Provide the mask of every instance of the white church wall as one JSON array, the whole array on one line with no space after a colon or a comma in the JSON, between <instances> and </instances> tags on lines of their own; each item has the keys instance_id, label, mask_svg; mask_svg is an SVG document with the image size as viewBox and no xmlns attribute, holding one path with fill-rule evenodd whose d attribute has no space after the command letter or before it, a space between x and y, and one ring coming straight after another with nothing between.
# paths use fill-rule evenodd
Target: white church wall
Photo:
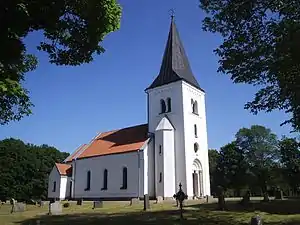
<instances>
[{"instance_id":1,"label":"white church wall","mask_svg":"<svg viewBox=\"0 0 300 225\"><path fill-rule=\"evenodd\" d=\"M164 130L163 133L163 138L162 153L161 157L163 157L163 172L164 170L163 176L164 192L163 196L166 197L172 197L175 193L175 188L176 184L175 179L175 159L174 138L174 130Z\"/></svg>"},{"instance_id":2,"label":"white church wall","mask_svg":"<svg viewBox=\"0 0 300 225\"><path fill-rule=\"evenodd\" d=\"M58 197L62 200L66 198L67 182L68 179L67 176L61 176L60 181L60 197Z\"/></svg>"},{"instance_id":3,"label":"white church wall","mask_svg":"<svg viewBox=\"0 0 300 225\"><path fill-rule=\"evenodd\" d=\"M71 193L70 192L70 188L72 187L70 187L72 179L72 177L67 177L66 185L65 198L69 198Z\"/></svg>"},{"instance_id":4,"label":"white church wall","mask_svg":"<svg viewBox=\"0 0 300 225\"><path fill-rule=\"evenodd\" d=\"M183 186L183 190L185 190L185 180L186 174L184 168L185 168L184 135L183 131L184 131L183 115L182 98L182 94L181 81L172 83L153 89L148 90L149 100L149 116L149 131L153 132L164 115L167 115L173 125L175 129L174 133L175 145L175 175L176 191L180 181ZM166 100L167 98L171 98L171 104L172 108L171 112L161 114L161 109L160 100L162 99Z\"/></svg>"},{"instance_id":5,"label":"white church wall","mask_svg":"<svg viewBox=\"0 0 300 225\"><path fill-rule=\"evenodd\" d=\"M155 177L155 190L156 196L164 196L164 190L163 175L165 171L164 172L163 162L163 158L160 154L159 156L159 150L160 146L161 146L163 150L163 131L161 130L155 132L155 155L155 172L156 170Z\"/></svg>"},{"instance_id":6,"label":"white church wall","mask_svg":"<svg viewBox=\"0 0 300 225\"><path fill-rule=\"evenodd\" d=\"M148 189L148 157L148 143L143 150L140 155L141 155L140 161L141 165L140 164L141 169L141 173L140 182L141 183L140 190L140 196L143 196L145 194L149 194Z\"/></svg>"},{"instance_id":7,"label":"white church wall","mask_svg":"<svg viewBox=\"0 0 300 225\"><path fill-rule=\"evenodd\" d=\"M76 161L76 168L74 176L75 178L75 188L74 198L117 198L124 197L131 198L138 197L138 193L139 187L138 183L139 165L139 159L137 151L129 153L117 154L104 156L94 157L82 159ZM122 171L123 167L127 167L127 189L121 189L122 185L123 175ZM109 170L108 171L107 190L101 190L103 187L103 174L105 169ZM85 191L87 183L87 172L91 170L91 182L89 191Z\"/></svg>"},{"instance_id":8,"label":"white church wall","mask_svg":"<svg viewBox=\"0 0 300 225\"><path fill-rule=\"evenodd\" d=\"M55 165L49 175L48 184L48 198L60 198L60 187L61 177ZM54 182L56 182L56 187L54 192L53 193Z\"/></svg>"},{"instance_id":9,"label":"white church wall","mask_svg":"<svg viewBox=\"0 0 300 225\"><path fill-rule=\"evenodd\" d=\"M145 169L144 176L146 181L144 182L148 182L148 190L149 197L155 197L155 169L154 150L154 144L155 140L153 139L152 138L148 144L147 152L145 152L146 157L147 156L148 167L147 170L145 165ZM145 178L148 177L148 179ZM146 190L145 193L147 193Z\"/></svg>"},{"instance_id":10,"label":"white church wall","mask_svg":"<svg viewBox=\"0 0 300 225\"><path fill-rule=\"evenodd\" d=\"M205 95L203 92L184 82L182 91L184 108L184 127L185 139L186 161L186 172L187 186L186 188L188 196L193 196L193 187L192 172L193 174L192 166L195 159L198 159L201 163L203 171L203 183L204 191L203 195L210 195L209 167L208 164L208 155L207 132L206 124L205 107ZM192 99L198 103L198 116L193 113L192 105L191 101ZM198 143L199 148L196 154L194 148L194 143ZM195 131L194 127L195 123L197 127L197 137L195 137Z\"/></svg>"}]
</instances>

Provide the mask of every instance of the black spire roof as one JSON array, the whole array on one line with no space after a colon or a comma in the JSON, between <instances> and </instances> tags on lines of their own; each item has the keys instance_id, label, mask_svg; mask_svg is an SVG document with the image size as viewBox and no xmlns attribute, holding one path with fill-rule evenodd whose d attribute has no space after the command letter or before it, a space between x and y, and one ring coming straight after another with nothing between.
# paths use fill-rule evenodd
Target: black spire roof
<instances>
[{"instance_id":1,"label":"black spire roof","mask_svg":"<svg viewBox=\"0 0 300 225\"><path fill-rule=\"evenodd\" d=\"M150 86L146 90L154 88L174 82L179 80L183 80L195 87L202 90L193 74L188 61L186 54L179 36L173 17L172 18L171 25L165 50L161 67L159 74Z\"/></svg>"}]
</instances>

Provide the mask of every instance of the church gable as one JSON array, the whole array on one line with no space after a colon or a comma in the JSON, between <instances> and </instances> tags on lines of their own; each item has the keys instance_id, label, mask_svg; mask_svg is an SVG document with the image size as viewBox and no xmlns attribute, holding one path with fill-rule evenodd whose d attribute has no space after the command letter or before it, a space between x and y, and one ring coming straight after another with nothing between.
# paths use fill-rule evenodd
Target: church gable
<instances>
[{"instance_id":1,"label":"church gable","mask_svg":"<svg viewBox=\"0 0 300 225\"><path fill-rule=\"evenodd\" d=\"M90 144L85 147L83 151L79 154L72 154L75 155L79 155L75 158L79 159L83 158L114 154L121 153L126 153L134 151L141 149L148 138L148 126L149 125L145 124L135 126L101 133L97 137L92 140Z\"/></svg>"},{"instance_id":2,"label":"church gable","mask_svg":"<svg viewBox=\"0 0 300 225\"><path fill-rule=\"evenodd\" d=\"M72 174L72 169L71 165L67 164L59 163L55 163L55 165L58 171L61 176L68 176Z\"/></svg>"}]
</instances>

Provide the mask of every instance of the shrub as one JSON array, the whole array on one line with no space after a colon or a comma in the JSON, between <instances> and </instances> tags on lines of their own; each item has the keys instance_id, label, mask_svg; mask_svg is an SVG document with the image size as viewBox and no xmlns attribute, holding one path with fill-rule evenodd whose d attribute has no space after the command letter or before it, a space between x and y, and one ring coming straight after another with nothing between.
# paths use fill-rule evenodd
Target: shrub
<instances>
[{"instance_id":1,"label":"shrub","mask_svg":"<svg viewBox=\"0 0 300 225\"><path fill-rule=\"evenodd\" d=\"M67 202L63 204L64 209L65 208L68 208L70 205L71 204Z\"/></svg>"}]
</instances>

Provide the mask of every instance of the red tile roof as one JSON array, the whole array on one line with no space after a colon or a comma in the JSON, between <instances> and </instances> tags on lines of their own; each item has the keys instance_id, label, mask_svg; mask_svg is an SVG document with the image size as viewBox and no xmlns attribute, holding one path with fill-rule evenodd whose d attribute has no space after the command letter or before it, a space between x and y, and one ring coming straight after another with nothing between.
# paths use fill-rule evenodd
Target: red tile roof
<instances>
[{"instance_id":1,"label":"red tile roof","mask_svg":"<svg viewBox=\"0 0 300 225\"><path fill-rule=\"evenodd\" d=\"M62 175L66 176L72 174L72 169L71 165L67 164L57 163L55 163L56 166L60 175Z\"/></svg>"},{"instance_id":2,"label":"red tile roof","mask_svg":"<svg viewBox=\"0 0 300 225\"><path fill-rule=\"evenodd\" d=\"M82 158L106 155L119 153L123 153L140 150L148 138L148 124L139 125L102 133L95 138L77 157L78 159ZM78 155L73 153L72 155Z\"/></svg>"}]
</instances>

